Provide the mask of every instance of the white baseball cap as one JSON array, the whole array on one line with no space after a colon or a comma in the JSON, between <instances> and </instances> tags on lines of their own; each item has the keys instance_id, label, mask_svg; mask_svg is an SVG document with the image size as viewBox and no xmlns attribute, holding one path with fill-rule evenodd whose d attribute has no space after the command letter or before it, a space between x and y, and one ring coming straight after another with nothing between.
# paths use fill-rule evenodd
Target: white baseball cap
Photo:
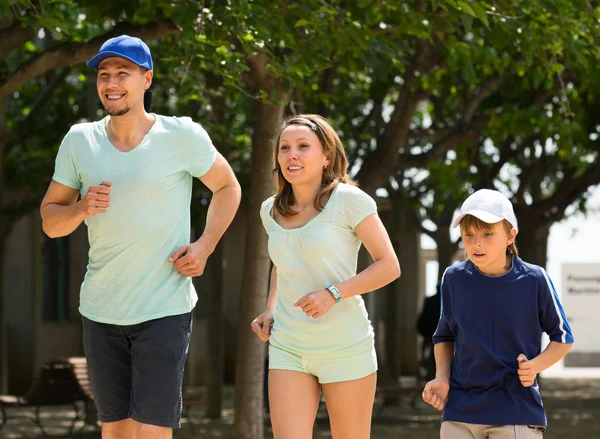
<instances>
[{"instance_id":1,"label":"white baseball cap","mask_svg":"<svg viewBox=\"0 0 600 439\"><path fill-rule=\"evenodd\" d=\"M499 191L487 189L481 189L468 197L461 206L460 213L454 220L452 226L454 228L459 226L462 219L467 215L471 215L486 223L494 224L506 219L518 232L518 225L511 201Z\"/></svg>"}]
</instances>

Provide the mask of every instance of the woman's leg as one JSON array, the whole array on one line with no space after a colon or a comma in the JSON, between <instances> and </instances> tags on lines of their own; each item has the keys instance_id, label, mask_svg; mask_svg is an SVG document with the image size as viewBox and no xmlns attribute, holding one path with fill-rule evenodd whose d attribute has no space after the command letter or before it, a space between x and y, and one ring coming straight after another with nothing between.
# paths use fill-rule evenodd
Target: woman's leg
<instances>
[{"instance_id":1,"label":"woman's leg","mask_svg":"<svg viewBox=\"0 0 600 439\"><path fill-rule=\"evenodd\" d=\"M271 422L275 439L311 439L313 435L313 428L320 400L320 386L316 377L303 372L279 369L269 369L269 401Z\"/></svg>"},{"instance_id":2,"label":"woman's leg","mask_svg":"<svg viewBox=\"0 0 600 439\"><path fill-rule=\"evenodd\" d=\"M372 373L366 377L354 380L322 384L323 391L329 415L333 439L370 439L371 422L373 406L376 388L376 373Z\"/></svg>"}]
</instances>

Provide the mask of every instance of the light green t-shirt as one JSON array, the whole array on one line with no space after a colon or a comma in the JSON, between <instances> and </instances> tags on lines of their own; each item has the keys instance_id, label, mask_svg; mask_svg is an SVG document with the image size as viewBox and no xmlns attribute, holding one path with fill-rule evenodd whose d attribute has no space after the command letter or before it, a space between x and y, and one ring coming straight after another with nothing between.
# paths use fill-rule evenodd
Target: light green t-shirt
<instances>
[{"instance_id":1,"label":"light green t-shirt","mask_svg":"<svg viewBox=\"0 0 600 439\"><path fill-rule=\"evenodd\" d=\"M313 219L301 228L285 229L274 220L272 214L274 197L267 199L261 206L261 217L268 236L268 248L270 257L277 269L277 301L270 341L272 345L303 356L325 356L352 355L365 352L373 349L373 330L362 297L358 295L342 300L334 305L324 316L315 319L307 316L300 308L292 306L298 299L306 294L346 280L356 275L358 252L362 243L353 229L366 217L377 212L375 201L360 189L348 184L338 183L323 210Z\"/></svg>"},{"instance_id":2,"label":"light green t-shirt","mask_svg":"<svg viewBox=\"0 0 600 439\"><path fill-rule=\"evenodd\" d=\"M156 121L141 143L130 152L120 152L109 142L105 127L107 119L74 125L62 141L56 160L54 181L79 190L83 198L91 186L98 185L103 181L112 181L110 206L106 212L86 219L90 247L88 265L80 296L80 313L87 318L98 322L122 325L130 325L153 319L190 312L196 304L197 296L190 278L180 275L168 259L173 252L182 246L190 243L190 206L193 177L200 177L210 169L216 158L216 150L205 130L189 118L168 117L155 115Z\"/></svg>"}]
</instances>

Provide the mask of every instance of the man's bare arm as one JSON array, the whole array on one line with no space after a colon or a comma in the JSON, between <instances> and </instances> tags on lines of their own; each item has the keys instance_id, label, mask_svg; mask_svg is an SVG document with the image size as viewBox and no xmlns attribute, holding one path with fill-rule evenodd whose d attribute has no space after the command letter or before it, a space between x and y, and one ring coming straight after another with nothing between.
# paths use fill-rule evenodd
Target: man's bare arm
<instances>
[{"instance_id":1,"label":"man's bare arm","mask_svg":"<svg viewBox=\"0 0 600 439\"><path fill-rule=\"evenodd\" d=\"M66 236L73 232L86 218L98 214L105 213L110 204L110 189L111 183L105 181L96 186L91 186L83 200L77 201L80 191L54 181L52 181L44 198L41 204L40 211L42 222L42 228L47 235L52 238Z\"/></svg>"}]
</instances>

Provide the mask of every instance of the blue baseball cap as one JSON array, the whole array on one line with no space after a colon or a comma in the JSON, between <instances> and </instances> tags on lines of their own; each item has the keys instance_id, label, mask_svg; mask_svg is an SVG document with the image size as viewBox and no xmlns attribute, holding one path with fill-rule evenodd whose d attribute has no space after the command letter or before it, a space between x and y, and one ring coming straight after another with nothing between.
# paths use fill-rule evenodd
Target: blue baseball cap
<instances>
[{"instance_id":1,"label":"blue baseball cap","mask_svg":"<svg viewBox=\"0 0 600 439\"><path fill-rule=\"evenodd\" d=\"M87 66L96 70L99 64L106 58L115 57L123 58L149 70L153 70L153 63L149 47L139 38L126 35L121 35L107 40L101 47L98 53L87 62Z\"/></svg>"}]
</instances>

